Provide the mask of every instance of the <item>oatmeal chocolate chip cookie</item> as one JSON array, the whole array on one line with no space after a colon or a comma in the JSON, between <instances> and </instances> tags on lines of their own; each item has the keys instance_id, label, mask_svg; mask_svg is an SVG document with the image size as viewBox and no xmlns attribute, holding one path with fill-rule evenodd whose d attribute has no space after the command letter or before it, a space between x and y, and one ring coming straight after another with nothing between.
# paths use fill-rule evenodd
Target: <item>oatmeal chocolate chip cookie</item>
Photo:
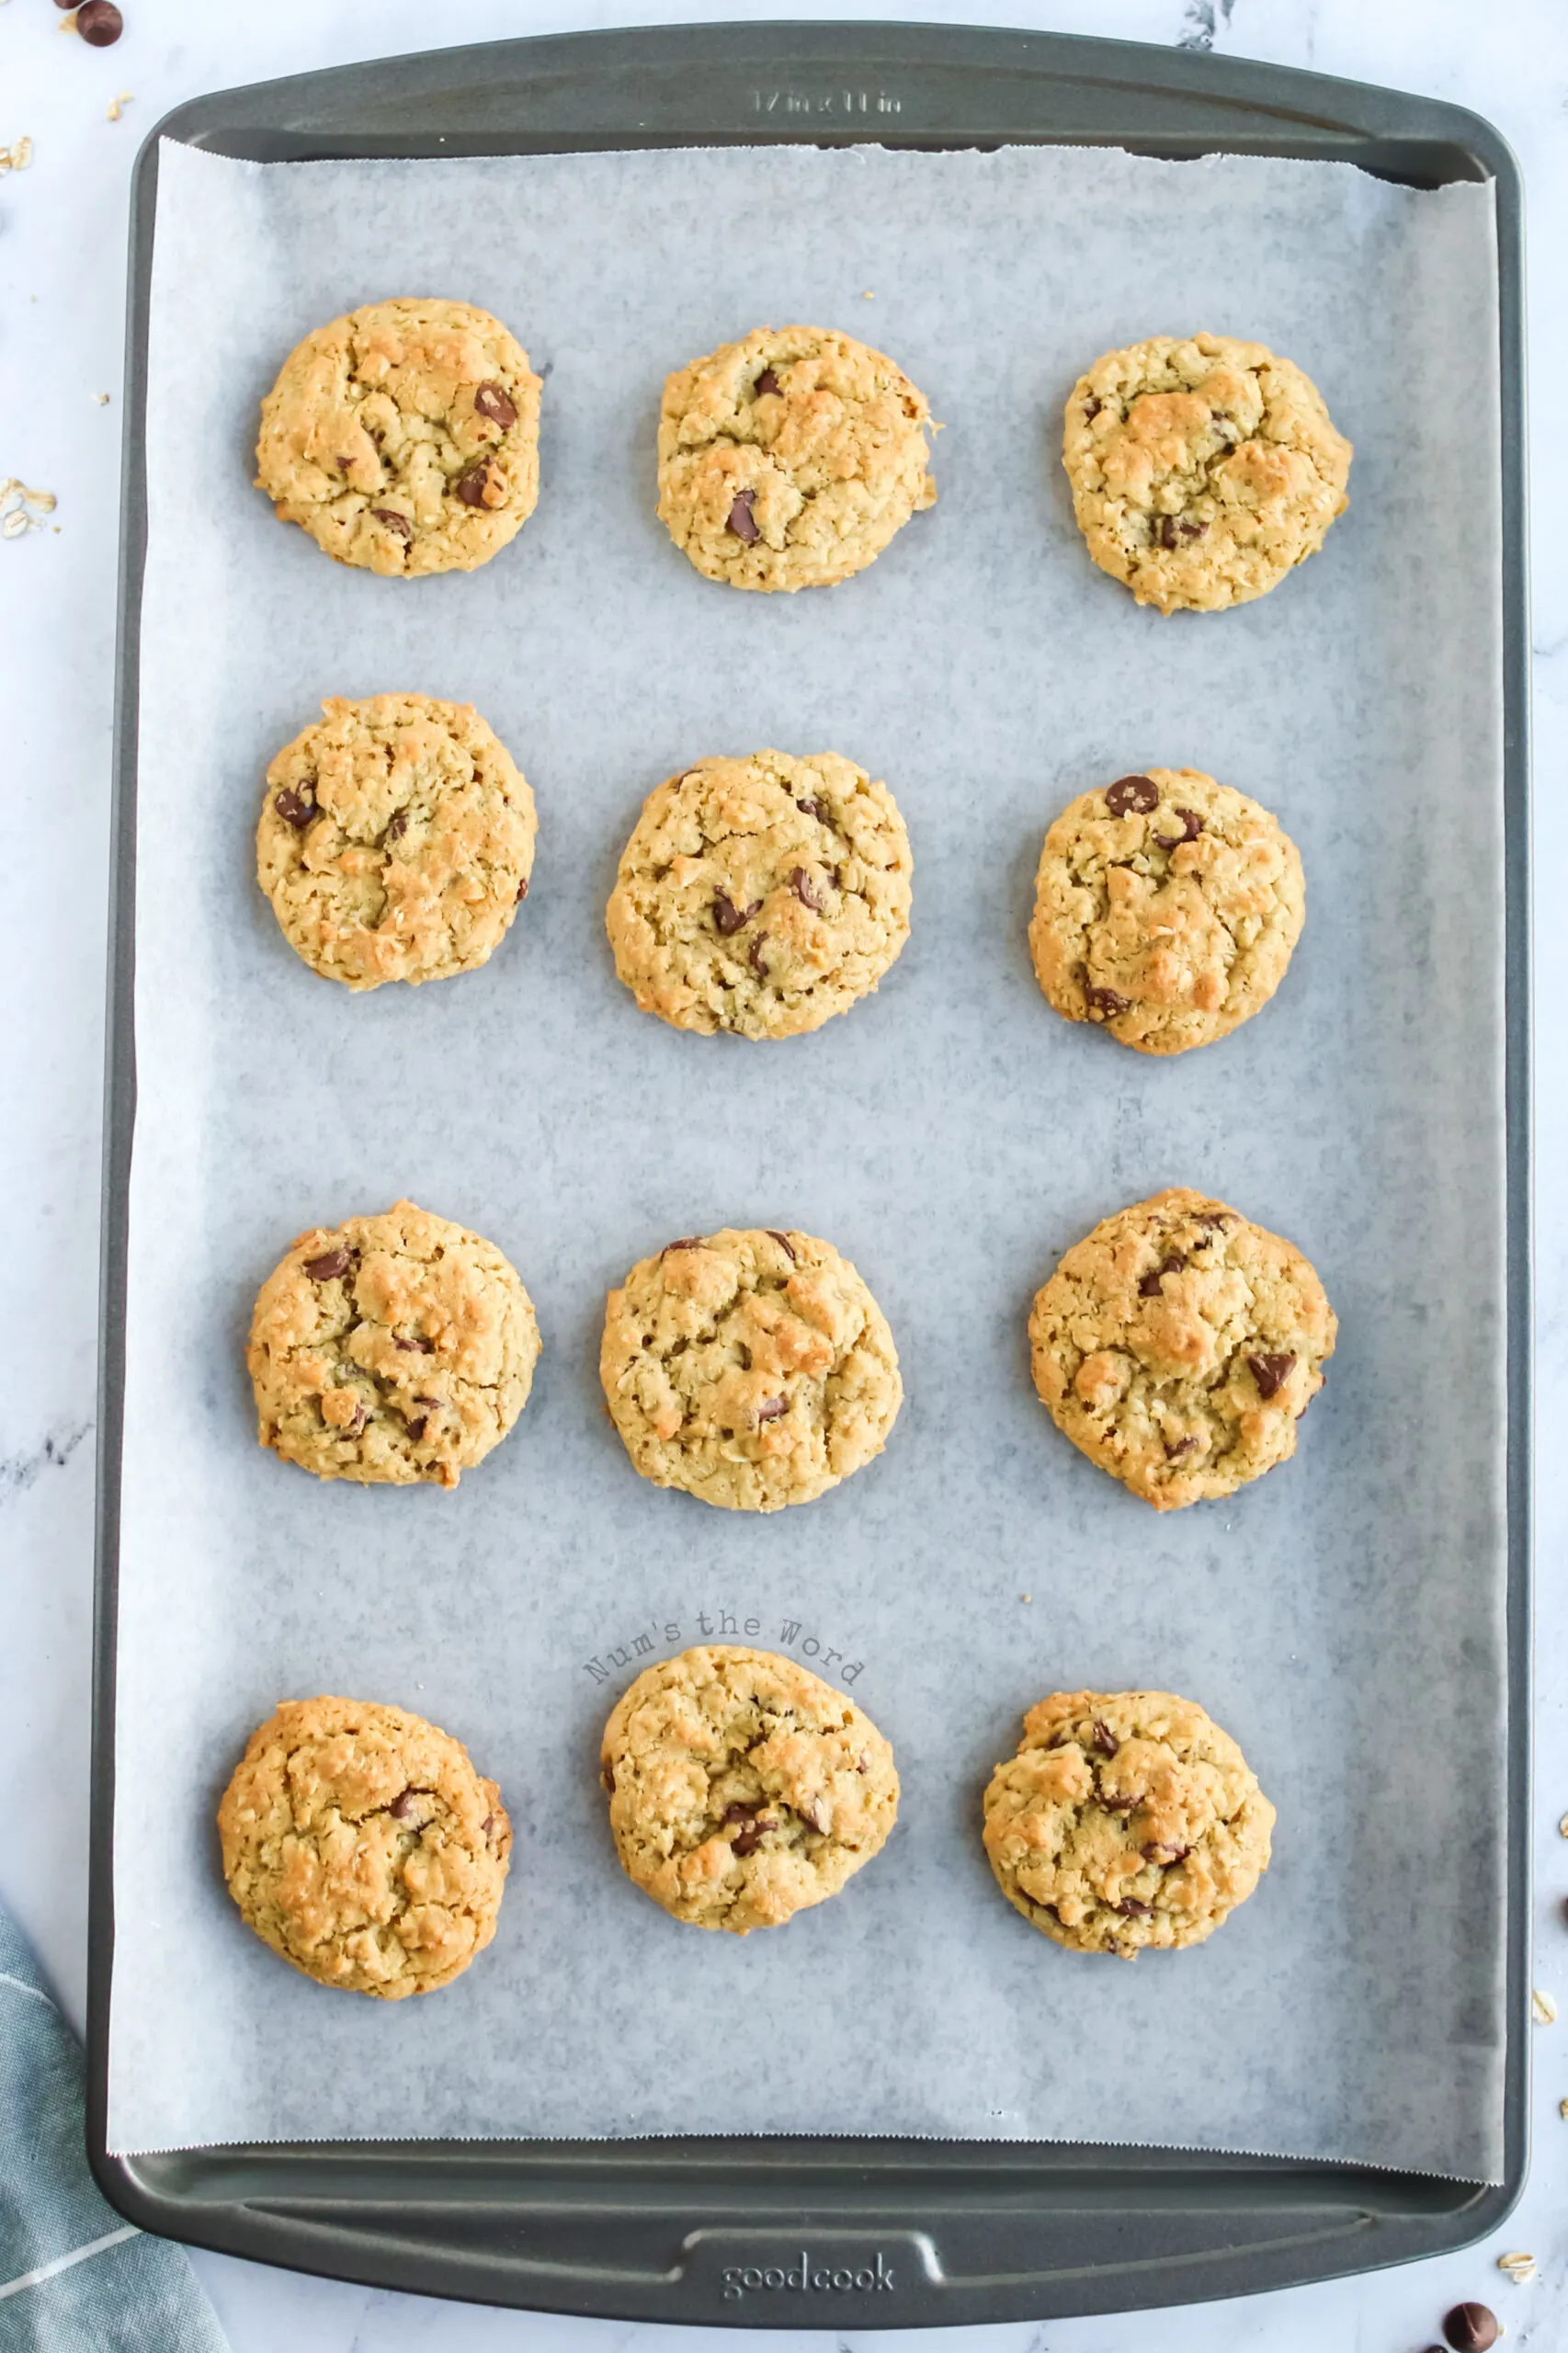
<instances>
[{"instance_id":1,"label":"oatmeal chocolate chip cookie","mask_svg":"<svg viewBox=\"0 0 1568 2353\"><path fill-rule=\"evenodd\" d=\"M706 576L744 589L789 591L837 583L873 562L912 515L933 505L937 493L927 469L928 404L892 359L843 334L796 325L780 330L764 327L693 362L666 379L658 437L658 515L696 568Z\"/></svg>"},{"instance_id":2,"label":"oatmeal chocolate chip cookie","mask_svg":"<svg viewBox=\"0 0 1568 2353\"><path fill-rule=\"evenodd\" d=\"M745 1647L695 1648L645 1669L618 1702L605 1728L600 1766L619 1859L633 1882L679 1921L739 1934L778 1925L835 1894L883 1846L896 1817L900 1786L890 1745L852 1699L789 1658Z\"/></svg>"},{"instance_id":3,"label":"oatmeal chocolate chip cookie","mask_svg":"<svg viewBox=\"0 0 1568 2353\"><path fill-rule=\"evenodd\" d=\"M1224 1036L1267 1003L1283 977L1304 920L1304 881L1300 855L1273 816L1259 804L1199 771L1155 768L1080 796L1050 826L1039 868L1029 939L1036 974L1048 1001L1070 1020L1096 1022L1121 1042L1153 1054L1175 1054Z\"/></svg>"},{"instance_id":4,"label":"oatmeal chocolate chip cookie","mask_svg":"<svg viewBox=\"0 0 1568 2353\"><path fill-rule=\"evenodd\" d=\"M319 1477L369 1483L458 1483L461 1471L480 1462L511 1429L526 1404L540 1344L532 1304L512 1265L491 1243L403 1199L383 1214L357 1217L301 1233L260 1290L245 1355L255 1391L260 1443Z\"/></svg>"},{"instance_id":5,"label":"oatmeal chocolate chip cookie","mask_svg":"<svg viewBox=\"0 0 1568 2353\"><path fill-rule=\"evenodd\" d=\"M1135 1958L1142 1949L1173 1949L1200 1943L1252 1893L1268 1864L1275 1812L1235 1744L1197 1704L1163 1692L1097 1693L1054 1693L1028 1711L1017 1754L996 1768L984 1797L984 1845L1006 1899L1044 1934L1071 1949Z\"/></svg>"},{"instance_id":6,"label":"oatmeal chocolate chip cookie","mask_svg":"<svg viewBox=\"0 0 1568 2353\"><path fill-rule=\"evenodd\" d=\"M1300 369L1257 344L1202 333L1187 339L1162 336L1103 357L1078 381L1066 405L1063 455L1078 523L1095 563L1161 611L1222 609L1264 595L1321 546L1331 524L1345 508L1352 447L1334 427L1322 397Z\"/></svg>"},{"instance_id":7,"label":"oatmeal chocolate chip cookie","mask_svg":"<svg viewBox=\"0 0 1568 2353\"><path fill-rule=\"evenodd\" d=\"M360 700L326 699L322 722L307 727L271 762L256 837L257 876L290 944L315 972L356 990L448 977L483 965L502 939L528 891L537 831L533 794L505 747L473 709L408 693Z\"/></svg>"},{"instance_id":8,"label":"oatmeal chocolate chip cookie","mask_svg":"<svg viewBox=\"0 0 1568 2353\"><path fill-rule=\"evenodd\" d=\"M335 560L385 574L409 576L479 567L508 543L535 507L539 488L538 434L540 383L519 344L495 318L470 303L435 299L395 299L365 306L312 332L290 354L263 404L256 484L272 499L279 518L299 524Z\"/></svg>"},{"instance_id":9,"label":"oatmeal chocolate chip cookie","mask_svg":"<svg viewBox=\"0 0 1568 2353\"><path fill-rule=\"evenodd\" d=\"M1323 1366L1334 1350L1337 1324L1316 1272L1292 1245L1195 1190L1173 1188L1117 1212L1068 1251L1034 1302L1028 1325L1035 1387L1061 1430L1092 1461L1162 1511L1230 1494L1295 1453L1298 1420L1324 1382Z\"/></svg>"},{"instance_id":10,"label":"oatmeal chocolate chip cookie","mask_svg":"<svg viewBox=\"0 0 1568 2353\"><path fill-rule=\"evenodd\" d=\"M397 1707L334 1697L286 1702L253 1734L220 1804L218 1821L225 1881L244 1921L273 1950L320 1984L392 2000L436 1989L460 1974L494 1937L512 1844L511 1826L495 1783L477 1774L463 1745L433 1725Z\"/></svg>"},{"instance_id":11,"label":"oatmeal chocolate chip cookie","mask_svg":"<svg viewBox=\"0 0 1568 2353\"><path fill-rule=\"evenodd\" d=\"M812 1501L881 1452L902 1404L902 1383L892 1333L859 1274L828 1244L799 1232L725 1230L708 1237L684 1237L638 1265L608 1297L599 1367L608 1409L638 1472L661 1486L674 1486L726 1509L767 1511Z\"/></svg>"},{"instance_id":12,"label":"oatmeal chocolate chip cookie","mask_svg":"<svg viewBox=\"0 0 1568 2353\"><path fill-rule=\"evenodd\" d=\"M912 859L903 818L888 788L835 753L798 758L767 749L743 758L710 757L662 784L649 798L622 856L605 918L619 975L642 1007L678 1029L773 1039L812 1030L875 989L908 938Z\"/></svg>"}]
</instances>

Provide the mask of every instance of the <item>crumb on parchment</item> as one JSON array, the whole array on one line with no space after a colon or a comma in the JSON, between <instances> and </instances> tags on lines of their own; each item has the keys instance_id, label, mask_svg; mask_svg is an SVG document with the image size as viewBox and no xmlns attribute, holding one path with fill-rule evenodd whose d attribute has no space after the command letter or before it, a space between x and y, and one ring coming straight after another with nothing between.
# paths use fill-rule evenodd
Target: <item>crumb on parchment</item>
<instances>
[{"instance_id":1,"label":"crumb on parchment","mask_svg":"<svg viewBox=\"0 0 1568 2353\"><path fill-rule=\"evenodd\" d=\"M0 540L18 539L29 530L43 529L43 517L53 512L57 504L55 495L47 490L28 488L17 477L0 478Z\"/></svg>"}]
</instances>

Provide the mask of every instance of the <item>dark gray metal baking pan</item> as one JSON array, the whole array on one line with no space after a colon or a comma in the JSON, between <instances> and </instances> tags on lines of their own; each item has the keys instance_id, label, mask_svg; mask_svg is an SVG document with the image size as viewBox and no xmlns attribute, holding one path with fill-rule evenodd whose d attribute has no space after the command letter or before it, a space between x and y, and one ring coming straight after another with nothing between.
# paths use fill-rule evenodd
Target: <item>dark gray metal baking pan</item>
<instances>
[{"instance_id":1,"label":"dark gray metal baking pan","mask_svg":"<svg viewBox=\"0 0 1568 2353\"><path fill-rule=\"evenodd\" d=\"M169 114L142 145L132 208L109 964L90 1925L88 2153L100 2187L136 2224L256 2260L426 2293L588 2315L835 2329L1043 2319L1268 2290L1452 2251L1500 2226L1528 2167L1528 1796L1529 1777L1528 611L1525 549L1521 186L1512 153L1476 116L1404 94L1231 59L1045 34L928 26L799 23L675 27L517 40L347 67L220 93ZM1470 179L1495 183L1502 324L1508 1206L1508 2016L1505 2183L1494 2188L1337 2165L1098 2145L693 2138L633 2143L411 2143L228 2147L112 2157L105 2149L113 1911L112 1874L116 1609L128 1190L135 1090L131 990L134 968L138 620L145 534L144 426L149 281L162 137L234 157L283 160L858 140L937 149L1022 142L1109 144L1175 159L1217 151L1347 160L1375 174L1421 188Z\"/></svg>"}]
</instances>

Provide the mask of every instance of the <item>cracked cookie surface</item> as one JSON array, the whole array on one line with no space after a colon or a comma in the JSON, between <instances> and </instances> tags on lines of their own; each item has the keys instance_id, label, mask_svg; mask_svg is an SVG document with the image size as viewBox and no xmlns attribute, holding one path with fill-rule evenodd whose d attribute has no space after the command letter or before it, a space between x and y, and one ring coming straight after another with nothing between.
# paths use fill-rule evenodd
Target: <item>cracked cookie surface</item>
<instances>
[{"instance_id":1,"label":"cracked cookie surface","mask_svg":"<svg viewBox=\"0 0 1568 2353\"><path fill-rule=\"evenodd\" d=\"M1049 1938L1070 1949L1134 1958L1144 1949L1174 1949L1202 1942L1253 1892L1269 1862L1276 1813L1235 1743L1195 1703L1163 1692L1075 1692L1052 1694L1028 1711L1016 1756L996 1768L984 1797L984 1844L994 1871L1009 1902Z\"/></svg>"},{"instance_id":2,"label":"cracked cookie surface","mask_svg":"<svg viewBox=\"0 0 1568 2353\"><path fill-rule=\"evenodd\" d=\"M308 1230L298 1237L257 1294L246 1353L263 1445L318 1477L360 1483L457 1485L460 1472L480 1462L509 1432L526 1404L540 1344L532 1304L514 1267L494 1245L449 1222L402 1200L387 1211Z\"/></svg>"},{"instance_id":3,"label":"cracked cookie surface","mask_svg":"<svg viewBox=\"0 0 1568 2353\"><path fill-rule=\"evenodd\" d=\"M723 1029L752 1039L780 1038L812 1030L875 989L908 938L913 863L904 823L891 792L848 760L831 753L799 758L767 749L741 758L709 758L660 785L649 797L623 853L605 918L618 973L642 1008L678 1029L710 1034Z\"/></svg>"},{"instance_id":4,"label":"cracked cookie surface","mask_svg":"<svg viewBox=\"0 0 1568 2353\"><path fill-rule=\"evenodd\" d=\"M1065 409L1063 456L1078 523L1095 563L1161 611L1222 609L1264 595L1321 545L1332 522L1345 510L1352 447L1333 425L1320 392L1300 368L1255 343L1201 333L1187 339L1163 335L1104 356L1076 382Z\"/></svg>"},{"instance_id":5,"label":"cracked cookie surface","mask_svg":"<svg viewBox=\"0 0 1568 2353\"><path fill-rule=\"evenodd\" d=\"M535 507L539 486L538 433L540 384L524 351L502 323L472 303L434 298L398 298L365 306L312 331L290 354L262 405L256 481L281 519L298 524L335 561L386 575L410 576L478 568L508 543Z\"/></svg>"},{"instance_id":6,"label":"cracked cookie surface","mask_svg":"<svg viewBox=\"0 0 1568 2353\"><path fill-rule=\"evenodd\" d=\"M881 1452L903 1400L893 1336L858 1272L827 1243L795 1231L727 1229L707 1237L685 1237L637 1265L608 1297L599 1367L608 1407L637 1471L658 1485L677 1487L716 1506L766 1512L813 1500Z\"/></svg>"},{"instance_id":7,"label":"cracked cookie surface","mask_svg":"<svg viewBox=\"0 0 1568 2353\"><path fill-rule=\"evenodd\" d=\"M677 1920L739 1934L784 1924L797 1912L828 1899L881 1847L896 1820L899 1783L891 1745L851 1699L788 1657L741 1646L698 1647L645 1669L618 1702L604 1729L601 1770L618 1855L631 1881Z\"/></svg>"},{"instance_id":8,"label":"cracked cookie surface","mask_svg":"<svg viewBox=\"0 0 1568 2353\"><path fill-rule=\"evenodd\" d=\"M394 1706L325 1696L284 1703L253 1734L220 1804L218 1821L225 1881L244 1921L272 1949L321 1984L392 2000L436 1989L460 1974L494 1937L513 1838L497 1784L478 1775L461 1744L423 1719Z\"/></svg>"},{"instance_id":9,"label":"cracked cookie surface","mask_svg":"<svg viewBox=\"0 0 1568 2353\"><path fill-rule=\"evenodd\" d=\"M704 576L744 589L790 591L837 583L870 563L915 513L932 506L937 493L928 470L928 403L892 359L846 335L809 325L776 330L763 326L672 373L665 381L658 435L658 513L675 541Z\"/></svg>"},{"instance_id":10,"label":"cracked cookie surface","mask_svg":"<svg viewBox=\"0 0 1568 2353\"><path fill-rule=\"evenodd\" d=\"M1099 1024L1120 1042L1153 1054L1175 1054L1223 1037L1268 1002L1283 977L1303 925L1306 894L1300 854L1273 816L1259 804L1199 771L1154 768L1079 796L1056 818L1045 836L1028 937L1035 971L1047 999L1066 1018Z\"/></svg>"},{"instance_id":11,"label":"cracked cookie surface","mask_svg":"<svg viewBox=\"0 0 1568 2353\"><path fill-rule=\"evenodd\" d=\"M1334 1350L1337 1324L1316 1272L1291 1245L1196 1191L1173 1188L1108 1218L1069 1251L1034 1300L1028 1325L1034 1386L1060 1429L1092 1461L1161 1511L1230 1494L1295 1453L1298 1419L1324 1382L1323 1366Z\"/></svg>"},{"instance_id":12,"label":"cracked cookie surface","mask_svg":"<svg viewBox=\"0 0 1568 2353\"><path fill-rule=\"evenodd\" d=\"M322 721L304 729L270 763L256 839L257 879L290 946L316 972L360 992L394 980L415 983L451 976L482 966L502 940L528 889L537 828L532 792L505 747L473 709L412 694L388 694L362 700L326 699Z\"/></svg>"}]
</instances>

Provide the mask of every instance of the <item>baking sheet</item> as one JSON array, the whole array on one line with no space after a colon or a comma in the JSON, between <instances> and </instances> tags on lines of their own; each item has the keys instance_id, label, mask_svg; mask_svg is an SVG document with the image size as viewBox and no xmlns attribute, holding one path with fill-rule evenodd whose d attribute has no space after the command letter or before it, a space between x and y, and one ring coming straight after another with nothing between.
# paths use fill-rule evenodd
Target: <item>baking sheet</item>
<instances>
[{"instance_id":1,"label":"baking sheet","mask_svg":"<svg viewBox=\"0 0 1568 2353\"><path fill-rule=\"evenodd\" d=\"M1500 2175L1503 2041L1502 913L1495 278L1490 190L1405 191L1339 166L1020 150L987 156L757 150L264 168L165 147L151 323L137 882L137 1059L120 1556L110 2149L239 2140L781 2131L1142 2142L1324 2156L1493 2180ZM762 1047L681 1037L640 1016L613 977L600 916L619 850L648 789L696 756L763 745L845 751L892 785L915 847L914 938L879 995L812 1038ZM1227 1504L1156 1518L1058 1438L1031 1392L1023 1324L1034 1288L1095 1219L1171 1181L1206 1187L1308 1250L1341 1316L1341 1345L1294 1461ZM278 1699L321 1689L396 1699L451 1728L504 1787L518 1841L495 1945L433 2004L339 2000L286 1970L240 1927L218 1875L212 1807L247 1733ZM898 1337L909 1395L884 1457L818 1504L766 1519L716 1512L637 1480L597 1399L603 1292L664 1239L726 1222L797 1225L830 1237L865 1273ZM473 700L515 752L539 796L541 846L528 905L488 969L453 983L350 1000L297 962L254 886L251 843L265 762L328 695L397 688ZM896 1744L903 1821L878 1862L785 1935L710 1938L673 1926L619 1874L593 1770L603 1714L639 1664L710 1634L828 1662ZM523 1272L545 1336L534 1395L513 1438L453 1495L321 1486L260 1451L240 1353L254 1290L295 1231L404 1194L490 1234ZM257 401L304 329L363 300L435 290L494 308L546 372L540 507L513 547L478 574L402 585L333 567L248 486ZM1306 365L1357 447L1350 511L1303 572L1239 613L1161 620L1088 565L1058 466L1060 405L1079 367L1110 345L1199 324L1255 335ZM1165 1066L1056 1019L1033 983L1024 935L1041 832L1074 792L1151 763L1202 766L1275 808L1304 852L1308 928L1276 1003L1229 1041ZM1059 1952L1000 1902L978 1844L979 1792L1033 1698L1072 1684L1187 1692L1238 1737L1279 1811L1274 1869L1207 1948L1118 1968ZM794 599L737 597L699 578L653 517L652 440L665 371L760 319L840 324L892 351L933 401L940 502L856 581Z\"/></svg>"}]
</instances>

